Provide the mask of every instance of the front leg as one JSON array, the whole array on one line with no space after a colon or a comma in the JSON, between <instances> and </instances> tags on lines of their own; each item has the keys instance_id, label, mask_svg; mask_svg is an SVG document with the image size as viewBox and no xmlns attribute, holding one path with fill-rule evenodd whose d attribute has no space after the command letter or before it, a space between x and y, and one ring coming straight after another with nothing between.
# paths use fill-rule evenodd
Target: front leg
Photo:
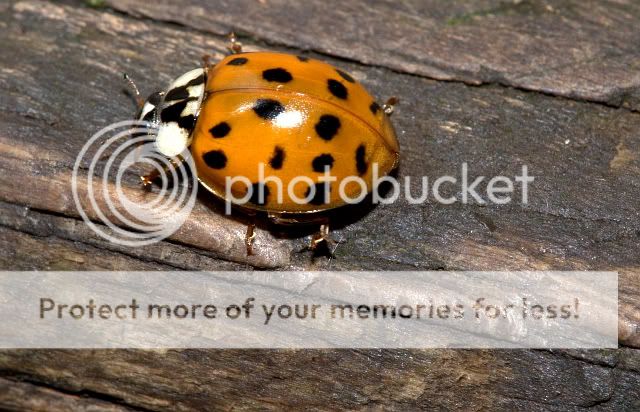
<instances>
[{"instance_id":1,"label":"front leg","mask_svg":"<svg viewBox=\"0 0 640 412\"><path fill-rule=\"evenodd\" d=\"M167 175L174 172L177 169L182 166L185 160L182 156L178 156L175 158L169 159L169 163L163 166L162 171L155 169L149 173L140 177L141 183L144 190L150 190L153 184L157 179L163 175Z\"/></svg>"}]
</instances>

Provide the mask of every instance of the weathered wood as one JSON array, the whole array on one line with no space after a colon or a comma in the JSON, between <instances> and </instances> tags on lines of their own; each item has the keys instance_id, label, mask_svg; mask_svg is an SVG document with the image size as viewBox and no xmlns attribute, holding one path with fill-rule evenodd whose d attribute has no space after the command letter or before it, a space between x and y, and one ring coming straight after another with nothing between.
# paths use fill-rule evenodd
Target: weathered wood
<instances>
[{"instance_id":1,"label":"weathered wood","mask_svg":"<svg viewBox=\"0 0 640 412\"><path fill-rule=\"evenodd\" d=\"M111 402L85 397L81 395L67 394L48 388L24 382L16 381L0 378L0 404L4 410L13 411L19 411L30 410L34 411L63 412L72 410L82 412L118 412L131 411L132 409L123 406L119 406Z\"/></svg>"},{"instance_id":2,"label":"weathered wood","mask_svg":"<svg viewBox=\"0 0 640 412\"><path fill-rule=\"evenodd\" d=\"M367 1L314 0L301 2L293 0L254 0L224 1L190 0L178 3L167 0L149 3L132 0L106 0L107 4L123 12L181 24L207 32L222 35L233 29L251 38L256 37L267 42L322 52L369 65L379 65L403 72L416 74L442 80L459 80L473 84L496 83L558 95L607 103L611 105L640 109L640 35L637 30L637 23L640 18L640 5L632 0L612 1L485 0L472 2L457 0L447 2L415 0L394 1L390 0L377 1L374 7Z\"/></svg>"},{"instance_id":3,"label":"weathered wood","mask_svg":"<svg viewBox=\"0 0 640 412\"><path fill-rule=\"evenodd\" d=\"M548 13L540 2L525 2L488 15L497 3L488 1L473 7L456 2L448 12L430 3L384 3L363 7L358 3L302 7L288 3L287 11L268 0L262 13L247 11L239 1L195 18L199 6L147 6L116 0L109 3L124 11L184 23L185 27L67 4L31 0L0 3L0 202L0 268L5 269L238 269L250 266L292 269L525 269L620 270L620 341L625 345L640 347L640 222L637 203L640 198L640 115L631 111L497 86L473 87L453 82L438 82L396 71L474 82L496 82L635 108L632 88L639 80L633 60L640 43L629 41L636 33L637 5L623 2L604 5L566 2ZM201 53L223 56L226 32L233 27L266 41L358 60L351 63L319 55L351 73L381 98L397 94L403 100L393 117L402 143L400 177L458 175L461 162L468 161L471 176L515 175L524 163L535 178L527 205L409 205L404 202L368 209L354 208L343 211L336 237L345 239L331 261L302 252L308 231L259 232L259 260L247 260L243 254L243 223L214 214L220 205L204 193L190 222L191 232L142 250L117 247L95 236L78 218L70 196L69 179L75 156L92 133L114 121L130 118L134 106L122 92L121 72L126 71L148 92L163 86L173 77L199 64ZM523 408L573 410L595 406L601 409L638 409L640 360L637 350L626 348L615 351L8 351L0 352L0 370L6 377L0 407L38 407L16 402L12 393L30 393L35 398L74 402L74 392L88 394L91 402L157 410L284 408L386 408L403 410L421 407L448 409ZM433 52L407 47L412 40L423 46L425 33L433 40ZM243 39L248 50L267 47L246 35ZM581 35L577 54L567 53L576 35ZM42 385L41 390L16 383L21 378ZM334 22L348 31L322 28L323 21Z\"/></svg>"},{"instance_id":4,"label":"weathered wood","mask_svg":"<svg viewBox=\"0 0 640 412\"><path fill-rule=\"evenodd\" d=\"M361 351L339 350L270 351L242 350L208 351L204 350L166 351L101 350L97 351L26 351L0 352L0 369L10 369L14 377L28 376L30 380L72 393L76 391L98 394L136 408L151 410L198 410L261 409L272 410L313 408L318 410L369 409L413 410L418 408L475 410L494 409L576 410L596 406L604 410L631 410L639 406L640 392L640 359L635 350L622 349L617 351L558 351L464 351L448 350L392 351L373 350Z\"/></svg>"},{"instance_id":5,"label":"weathered wood","mask_svg":"<svg viewBox=\"0 0 640 412\"><path fill-rule=\"evenodd\" d=\"M47 214L30 208L0 202L0 267L4 269L21 270L213 270L231 270L246 269L246 265L239 264L214 258L212 253L167 242L147 246L143 248L131 248L111 243L99 237L82 222L76 219Z\"/></svg>"},{"instance_id":6,"label":"weathered wood","mask_svg":"<svg viewBox=\"0 0 640 412\"><path fill-rule=\"evenodd\" d=\"M5 177L9 178L0 189L3 200L32 208L79 217L71 192L72 173L59 166L60 158L53 160L57 155L54 151L48 160L37 161L42 151L39 146L31 146L26 143L20 146L5 144L0 136L0 147L4 155L0 160L0 169ZM176 233L171 236L172 240L206 250L231 261L251 264L256 267L270 268L283 266L289 263L290 248L268 232L258 229L255 242L256 254L247 257L244 241L246 223L226 217L214 205L210 208L199 202L188 220ZM86 183L79 179L78 188L80 201L91 218L98 220L94 213L90 213L89 200ZM132 183L130 187L123 188L127 197L141 202L146 193L141 187ZM97 199L100 210L104 211L111 221L116 221L103 202ZM27 181L30 189L29 193L21 189ZM45 168L49 168L48 173L41 172Z\"/></svg>"}]
</instances>

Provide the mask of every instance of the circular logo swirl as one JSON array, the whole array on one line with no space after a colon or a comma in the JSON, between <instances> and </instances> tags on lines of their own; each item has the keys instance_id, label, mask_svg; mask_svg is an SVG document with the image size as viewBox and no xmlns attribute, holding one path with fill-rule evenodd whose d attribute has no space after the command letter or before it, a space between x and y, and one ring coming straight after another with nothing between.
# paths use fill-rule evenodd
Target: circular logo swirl
<instances>
[{"instance_id":1,"label":"circular logo swirl","mask_svg":"<svg viewBox=\"0 0 640 412\"><path fill-rule=\"evenodd\" d=\"M115 123L104 128L92 136L77 156L72 175L72 193L77 210L88 226L100 236L114 243L127 246L143 246L155 243L175 233L187 219L195 204L198 184L193 160L188 149L170 160L156 149L157 128L152 127L148 122L132 120ZM153 190L144 190L139 177L144 175L148 177L145 183L158 182ZM104 225L96 225L94 221Z\"/></svg>"}]
</instances>

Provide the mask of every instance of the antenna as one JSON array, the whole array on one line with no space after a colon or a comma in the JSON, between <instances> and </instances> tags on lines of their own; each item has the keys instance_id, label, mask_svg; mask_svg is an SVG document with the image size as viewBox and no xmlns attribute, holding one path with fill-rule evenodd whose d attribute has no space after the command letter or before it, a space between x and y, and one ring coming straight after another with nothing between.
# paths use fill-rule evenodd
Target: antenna
<instances>
[{"instance_id":1,"label":"antenna","mask_svg":"<svg viewBox=\"0 0 640 412\"><path fill-rule=\"evenodd\" d=\"M143 107L144 103L144 102L143 98L142 98L138 88L134 82L127 73L123 73L123 77L133 91L133 94L139 109Z\"/></svg>"}]
</instances>

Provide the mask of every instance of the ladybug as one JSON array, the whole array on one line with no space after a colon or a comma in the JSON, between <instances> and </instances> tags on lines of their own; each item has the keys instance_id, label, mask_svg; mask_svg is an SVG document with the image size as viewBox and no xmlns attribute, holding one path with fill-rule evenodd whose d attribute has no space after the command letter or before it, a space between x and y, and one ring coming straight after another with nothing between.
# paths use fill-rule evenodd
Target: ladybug
<instances>
[{"instance_id":1,"label":"ladybug","mask_svg":"<svg viewBox=\"0 0 640 412\"><path fill-rule=\"evenodd\" d=\"M245 202L233 205L251 214L265 213L271 221L280 224L320 224L320 230L311 240L312 250L322 241L330 243L328 219L321 213L347 204L345 194L350 200L373 190L374 165L378 176L384 176L396 167L399 159L399 144L389 117L393 109L394 97L382 106L349 74L329 64L303 56L272 52L244 52L233 36L229 56L213 65L204 57L205 66L187 72L173 81L165 91L153 93L143 102L133 82L125 76L135 91L139 102L138 119L146 121L157 128L156 147L159 152L177 162L184 151L190 150L200 184L216 196L226 201L244 198ZM249 224L246 236L247 253L251 255L255 224ZM148 187L159 174L151 174L140 177L144 186ZM331 175L333 180L319 179ZM354 177L365 183L358 183Z\"/></svg>"}]
</instances>

